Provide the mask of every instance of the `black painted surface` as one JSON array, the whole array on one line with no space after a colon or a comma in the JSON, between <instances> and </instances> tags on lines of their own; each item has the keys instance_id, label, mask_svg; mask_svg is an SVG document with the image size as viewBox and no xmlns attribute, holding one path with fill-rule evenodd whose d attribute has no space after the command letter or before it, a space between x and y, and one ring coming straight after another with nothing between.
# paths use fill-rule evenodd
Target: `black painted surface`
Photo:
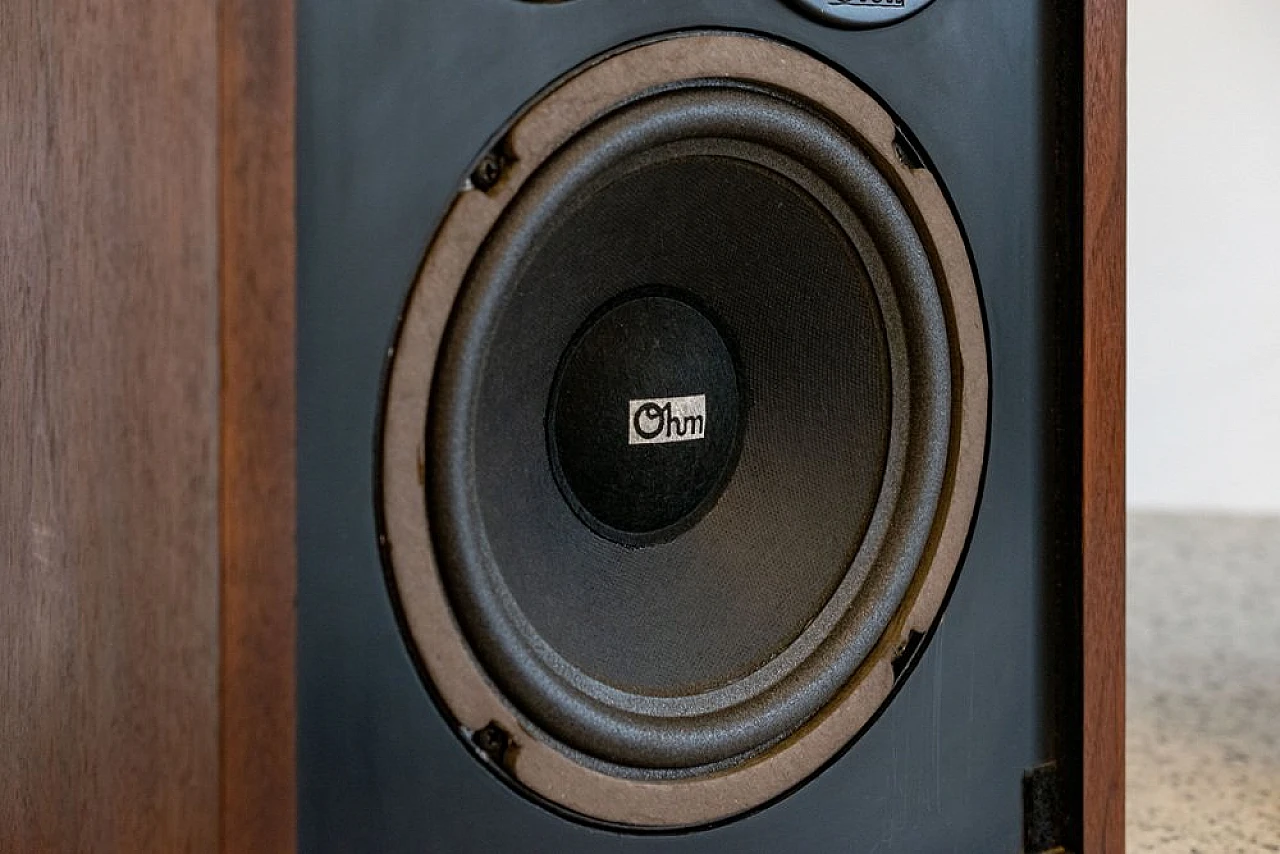
<instances>
[{"instance_id":1,"label":"black painted surface","mask_svg":"<svg viewBox=\"0 0 1280 854\"><path fill-rule=\"evenodd\" d=\"M299 6L299 729L300 847L302 851L983 852L1020 850L1022 772L1051 758L1055 716L1075 713L1049 707L1055 675L1041 669L1071 661L1069 653L1047 649L1044 617L1059 601L1072 556L1050 564L1064 530L1060 484L1049 482L1055 435L1070 416L1069 390L1052 381L1060 353L1043 336L1074 334L1074 320L1051 314L1064 300L1055 283L1073 281L1053 264L1072 241L1061 210L1046 205L1057 168L1053 134L1071 99L1046 99L1051 0L940 0L901 24L868 32L825 28L775 0L588 0L546 5L500 0L301 0ZM948 608L911 677L877 722L829 768L783 801L726 826L679 836L622 835L570 822L522 798L480 766L449 730L417 675L396 621L378 555L374 518L373 449L385 351L424 248L454 192L497 128L552 79L605 49L664 30L722 26L769 33L805 46L856 76L899 115L943 177L971 243L988 314L993 384L988 472L971 546Z\"/></svg>"}]
</instances>

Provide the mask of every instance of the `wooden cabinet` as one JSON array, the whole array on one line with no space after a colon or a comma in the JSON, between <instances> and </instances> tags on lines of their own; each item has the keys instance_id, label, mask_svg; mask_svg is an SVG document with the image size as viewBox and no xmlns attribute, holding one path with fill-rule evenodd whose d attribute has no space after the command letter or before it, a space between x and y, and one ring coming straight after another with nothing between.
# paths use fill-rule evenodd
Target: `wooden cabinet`
<instances>
[{"instance_id":1,"label":"wooden cabinet","mask_svg":"<svg viewBox=\"0 0 1280 854\"><path fill-rule=\"evenodd\" d=\"M0 9L0 592L0 851L289 851L295 846L294 652L295 518L294 423L294 10L290 0L5 0ZM1083 478L1084 782L1086 851L1123 850L1123 662L1124 0L1086 0L1084 238Z\"/></svg>"},{"instance_id":2,"label":"wooden cabinet","mask_svg":"<svg viewBox=\"0 0 1280 854\"><path fill-rule=\"evenodd\" d=\"M293 846L293 84L293 6L278 0L15 0L0 4L0 624L0 851L285 851Z\"/></svg>"}]
</instances>

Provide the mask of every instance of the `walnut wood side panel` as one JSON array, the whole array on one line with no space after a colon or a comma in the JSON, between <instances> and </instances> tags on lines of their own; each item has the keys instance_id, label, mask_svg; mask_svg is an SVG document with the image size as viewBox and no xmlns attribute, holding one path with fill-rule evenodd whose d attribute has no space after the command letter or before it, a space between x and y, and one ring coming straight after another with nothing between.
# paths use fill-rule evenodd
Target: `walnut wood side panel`
<instances>
[{"instance_id":1,"label":"walnut wood side panel","mask_svg":"<svg viewBox=\"0 0 1280 854\"><path fill-rule=\"evenodd\" d=\"M217 22L213 0L5 0L0 3L0 481L0 692L0 851L210 851L217 846L218 681L217 320Z\"/></svg>"},{"instance_id":2,"label":"walnut wood side panel","mask_svg":"<svg viewBox=\"0 0 1280 854\"><path fill-rule=\"evenodd\" d=\"M221 497L221 807L224 852L288 852L295 848L295 489L294 86L295 66L294 9L291 0L221 0L220 138L221 149Z\"/></svg>"},{"instance_id":3,"label":"walnut wood side panel","mask_svg":"<svg viewBox=\"0 0 1280 854\"><path fill-rule=\"evenodd\" d=\"M1124 0L1085 0L1084 169L1084 300L1082 509L1084 706L1083 713L1084 851L1088 854L1107 854L1124 851L1125 498L1124 467L1125 385L1125 197L1126 187L1125 102L1126 80L1126 12Z\"/></svg>"},{"instance_id":4,"label":"walnut wood side panel","mask_svg":"<svg viewBox=\"0 0 1280 854\"><path fill-rule=\"evenodd\" d=\"M293 9L281 1L11 0L0 5L0 566L0 851L289 851L294 847L293 646Z\"/></svg>"}]
</instances>

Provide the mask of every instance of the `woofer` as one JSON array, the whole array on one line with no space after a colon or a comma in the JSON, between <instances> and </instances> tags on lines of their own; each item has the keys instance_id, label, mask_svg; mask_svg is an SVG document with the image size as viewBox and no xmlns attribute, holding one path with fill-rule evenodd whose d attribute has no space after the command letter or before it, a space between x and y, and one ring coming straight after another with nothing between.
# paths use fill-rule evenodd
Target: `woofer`
<instances>
[{"instance_id":1,"label":"woofer","mask_svg":"<svg viewBox=\"0 0 1280 854\"><path fill-rule=\"evenodd\" d=\"M803 781L855 737L883 703L941 608L969 532L985 452L987 379L985 339L975 281L959 227L933 172L888 112L854 82L808 55L760 37L693 33L637 45L602 58L554 85L517 117L482 158L435 234L407 305L389 369L382 433L381 506L385 555L408 635L441 707L500 774L544 800L588 819L636 827L681 827L713 822L753 808Z\"/></svg>"}]
</instances>

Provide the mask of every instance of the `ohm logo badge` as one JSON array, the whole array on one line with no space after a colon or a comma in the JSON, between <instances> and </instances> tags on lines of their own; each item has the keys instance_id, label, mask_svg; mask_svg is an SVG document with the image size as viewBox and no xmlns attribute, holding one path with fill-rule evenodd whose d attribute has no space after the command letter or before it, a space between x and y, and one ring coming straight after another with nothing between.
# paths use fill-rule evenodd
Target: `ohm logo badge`
<instances>
[{"instance_id":1,"label":"ohm logo badge","mask_svg":"<svg viewBox=\"0 0 1280 854\"><path fill-rule=\"evenodd\" d=\"M706 423L706 401L705 394L681 397L631 400L629 406L628 432L630 445L664 443L705 439Z\"/></svg>"}]
</instances>

